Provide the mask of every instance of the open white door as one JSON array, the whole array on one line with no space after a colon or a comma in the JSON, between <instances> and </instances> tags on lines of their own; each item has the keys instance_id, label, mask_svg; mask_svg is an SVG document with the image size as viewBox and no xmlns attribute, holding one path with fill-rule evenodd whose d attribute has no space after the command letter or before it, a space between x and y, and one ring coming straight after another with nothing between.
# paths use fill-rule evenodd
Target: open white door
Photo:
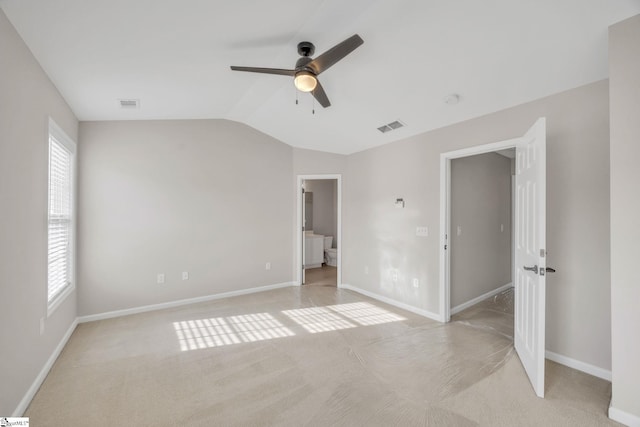
<instances>
[{"instance_id":1,"label":"open white door","mask_svg":"<svg viewBox=\"0 0 640 427\"><path fill-rule=\"evenodd\" d=\"M515 255L515 318L514 336L515 348L528 375L536 394L544 398L545 338L546 239L545 233L546 219L546 118L540 118L516 146L516 170Z\"/></svg>"}]
</instances>

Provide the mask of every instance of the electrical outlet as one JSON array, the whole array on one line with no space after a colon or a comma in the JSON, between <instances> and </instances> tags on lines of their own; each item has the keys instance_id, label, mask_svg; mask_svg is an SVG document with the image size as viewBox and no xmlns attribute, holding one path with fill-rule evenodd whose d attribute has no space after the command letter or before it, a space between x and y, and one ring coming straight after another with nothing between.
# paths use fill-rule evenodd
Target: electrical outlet
<instances>
[{"instance_id":1,"label":"electrical outlet","mask_svg":"<svg viewBox=\"0 0 640 427\"><path fill-rule=\"evenodd\" d=\"M40 335L43 335L45 330L45 318L43 317L41 318L40 319L39 325L40 331Z\"/></svg>"},{"instance_id":2,"label":"electrical outlet","mask_svg":"<svg viewBox=\"0 0 640 427\"><path fill-rule=\"evenodd\" d=\"M164 273L161 273L157 274L157 282L158 284L162 284L165 283L165 275Z\"/></svg>"},{"instance_id":3,"label":"electrical outlet","mask_svg":"<svg viewBox=\"0 0 640 427\"><path fill-rule=\"evenodd\" d=\"M417 227L416 228L416 236L423 237L428 237L428 227L424 226L419 226Z\"/></svg>"},{"instance_id":4,"label":"electrical outlet","mask_svg":"<svg viewBox=\"0 0 640 427\"><path fill-rule=\"evenodd\" d=\"M265 270L271 270L271 262L266 262L265 266Z\"/></svg>"},{"instance_id":5,"label":"electrical outlet","mask_svg":"<svg viewBox=\"0 0 640 427\"><path fill-rule=\"evenodd\" d=\"M419 286L419 279L415 278L413 280L413 286L414 288L418 288Z\"/></svg>"},{"instance_id":6,"label":"electrical outlet","mask_svg":"<svg viewBox=\"0 0 640 427\"><path fill-rule=\"evenodd\" d=\"M182 274L182 280L184 281L189 279L189 273L187 271L183 271Z\"/></svg>"},{"instance_id":7,"label":"electrical outlet","mask_svg":"<svg viewBox=\"0 0 640 427\"><path fill-rule=\"evenodd\" d=\"M462 233L462 228L461 226L457 226L457 236L460 236Z\"/></svg>"}]
</instances>

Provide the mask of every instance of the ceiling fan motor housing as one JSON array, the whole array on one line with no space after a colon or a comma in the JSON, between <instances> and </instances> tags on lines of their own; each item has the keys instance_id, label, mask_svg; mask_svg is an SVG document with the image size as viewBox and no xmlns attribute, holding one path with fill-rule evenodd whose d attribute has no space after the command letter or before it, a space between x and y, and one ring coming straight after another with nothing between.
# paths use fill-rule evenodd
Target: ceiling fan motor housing
<instances>
[{"instance_id":1,"label":"ceiling fan motor housing","mask_svg":"<svg viewBox=\"0 0 640 427\"><path fill-rule=\"evenodd\" d=\"M296 62L295 70L298 71L306 70L316 74L316 71L310 67L306 66L313 60L310 56L301 56Z\"/></svg>"}]
</instances>

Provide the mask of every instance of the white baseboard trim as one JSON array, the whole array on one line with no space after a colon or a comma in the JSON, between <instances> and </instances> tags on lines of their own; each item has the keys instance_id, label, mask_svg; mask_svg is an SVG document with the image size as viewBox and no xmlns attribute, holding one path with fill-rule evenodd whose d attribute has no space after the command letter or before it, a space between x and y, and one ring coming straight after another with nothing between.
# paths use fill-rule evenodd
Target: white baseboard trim
<instances>
[{"instance_id":1,"label":"white baseboard trim","mask_svg":"<svg viewBox=\"0 0 640 427\"><path fill-rule=\"evenodd\" d=\"M630 427L640 427L640 416L634 415L618 409L611 406L608 411L609 418Z\"/></svg>"},{"instance_id":2,"label":"white baseboard trim","mask_svg":"<svg viewBox=\"0 0 640 427\"><path fill-rule=\"evenodd\" d=\"M47 376L53 365L62 351L78 324L77 318L74 320L61 340L41 370L13 413L12 417L21 417L24 413Z\"/></svg>"},{"instance_id":3,"label":"white baseboard trim","mask_svg":"<svg viewBox=\"0 0 640 427\"><path fill-rule=\"evenodd\" d=\"M389 298L375 293L352 286L348 284L342 284L338 286L341 290L342 289L350 290L361 294L377 300L411 312L428 318L440 322L442 322L441 316L426 310L421 309Z\"/></svg>"},{"instance_id":4,"label":"white baseboard trim","mask_svg":"<svg viewBox=\"0 0 640 427\"><path fill-rule=\"evenodd\" d=\"M450 313L453 315L458 313L463 310L481 302L498 294L508 289L514 285L510 282L498 288L488 292L473 299L457 306L452 308Z\"/></svg>"},{"instance_id":5,"label":"white baseboard trim","mask_svg":"<svg viewBox=\"0 0 640 427\"><path fill-rule=\"evenodd\" d=\"M555 362L605 380L612 381L612 375L611 371L577 360L547 350L545 353L545 357L550 360Z\"/></svg>"},{"instance_id":6,"label":"white baseboard trim","mask_svg":"<svg viewBox=\"0 0 640 427\"><path fill-rule=\"evenodd\" d=\"M282 288L295 286L297 282L285 282L280 284L269 285L227 292L186 299L171 301L163 303L142 306L126 309L107 312L91 315L81 316L77 317L78 323L83 323L141 313L192 304L226 298L244 295Z\"/></svg>"}]
</instances>

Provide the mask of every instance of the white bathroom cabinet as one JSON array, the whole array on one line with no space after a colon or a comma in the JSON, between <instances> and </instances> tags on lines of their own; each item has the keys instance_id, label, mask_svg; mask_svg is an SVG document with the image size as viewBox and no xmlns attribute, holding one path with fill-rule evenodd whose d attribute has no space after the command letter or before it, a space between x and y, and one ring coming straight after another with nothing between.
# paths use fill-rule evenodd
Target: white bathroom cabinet
<instances>
[{"instance_id":1,"label":"white bathroom cabinet","mask_svg":"<svg viewBox=\"0 0 640 427\"><path fill-rule=\"evenodd\" d=\"M314 235L305 235L305 269L321 267L324 260L324 235Z\"/></svg>"}]
</instances>

